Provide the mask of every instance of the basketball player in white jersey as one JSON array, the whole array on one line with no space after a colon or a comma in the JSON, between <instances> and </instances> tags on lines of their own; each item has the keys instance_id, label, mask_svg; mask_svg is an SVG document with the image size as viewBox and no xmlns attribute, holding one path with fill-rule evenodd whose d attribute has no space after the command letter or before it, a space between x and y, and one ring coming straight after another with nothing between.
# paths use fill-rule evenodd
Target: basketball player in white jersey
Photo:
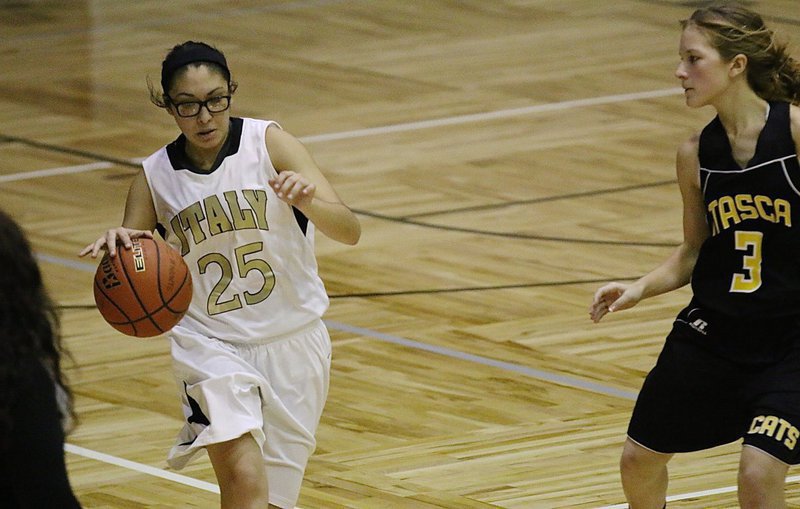
<instances>
[{"instance_id":1,"label":"basketball player in white jersey","mask_svg":"<svg viewBox=\"0 0 800 509\"><path fill-rule=\"evenodd\" d=\"M273 122L231 117L229 108L235 88L223 53L204 43L189 41L174 47L162 62L161 94L151 85L151 100L173 116L182 134L177 139L147 158L129 190L122 227L111 229L80 252L96 257L102 248L115 256L117 242L130 249L132 238L150 237L155 229L183 256L193 276L194 297L185 318L169 332L175 375L186 421L167 460L174 468L182 468L201 448L207 450L219 483L222 509L293 508L297 501L306 464L315 447L315 433L327 395L331 352L330 336L321 320L329 301L317 270L314 248L315 227L332 239L352 245L360 239L360 223L350 209L343 203L302 144Z\"/></svg>"}]
</instances>

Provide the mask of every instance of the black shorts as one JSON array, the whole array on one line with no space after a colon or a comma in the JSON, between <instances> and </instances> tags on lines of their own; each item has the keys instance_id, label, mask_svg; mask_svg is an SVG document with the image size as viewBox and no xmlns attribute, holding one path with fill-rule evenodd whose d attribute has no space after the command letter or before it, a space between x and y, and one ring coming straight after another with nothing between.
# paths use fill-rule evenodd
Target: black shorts
<instances>
[{"instance_id":1,"label":"black shorts","mask_svg":"<svg viewBox=\"0 0 800 509\"><path fill-rule=\"evenodd\" d=\"M795 327L767 328L717 326L719 317L695 308L686 308L678 317L654 368L648 375L637 400L628 429L628 436L640 445L657 452L668 453L697 451L743 439L745 444L755 447L788 464L800 464L800 348L794 340ZM706 348L711 344L721 344L726 338L730 341L751 341L772 344L782 352L769 362L749 362L745 359L735 360L721 356L718 350ZM776 339L774 333L785 337Z\"/></svg>"}]
</instances>

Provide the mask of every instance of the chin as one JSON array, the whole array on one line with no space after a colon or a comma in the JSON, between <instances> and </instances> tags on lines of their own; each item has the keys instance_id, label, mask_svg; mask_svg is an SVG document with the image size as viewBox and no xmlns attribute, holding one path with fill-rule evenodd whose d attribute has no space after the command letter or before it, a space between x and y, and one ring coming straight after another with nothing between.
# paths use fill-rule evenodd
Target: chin
<instances>
[{"instance_id":1,"label":"chin","mask_svg":"<svg viewBox=\"0 0 800 509\"><path fill-rule=\"evenodd\" d=\"M687 97L685 100L686 105L689 107L694 109L704 107L707 103L705 102L691 97Z\"/></svg>"}]
</instances>

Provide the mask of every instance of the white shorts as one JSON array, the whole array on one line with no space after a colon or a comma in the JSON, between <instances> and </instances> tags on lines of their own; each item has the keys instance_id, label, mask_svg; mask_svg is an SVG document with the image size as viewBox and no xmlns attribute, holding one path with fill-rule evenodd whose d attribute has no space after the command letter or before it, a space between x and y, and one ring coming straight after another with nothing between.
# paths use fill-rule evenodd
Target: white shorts
<instances>
[{"instance_id":1,"label":"white shorts","mask_svg":"<svg viewBox=\"0 0 800 509\"><path fill-rule=\"evenodd\" d=\"M262 450L267 472L270 504L286 508L295 508L307 462L316 447L315 434L327 396L331 357L331 344L328 332L322 321L318 321L292 333L253 344L232 344L209 338L179 327L173 328L170 334L174 372L182 402L186 423L168 457L169 465L177 469L183 468L195 454L207 445L228 441L250 432Z\"/></svg>"}]
</instances>

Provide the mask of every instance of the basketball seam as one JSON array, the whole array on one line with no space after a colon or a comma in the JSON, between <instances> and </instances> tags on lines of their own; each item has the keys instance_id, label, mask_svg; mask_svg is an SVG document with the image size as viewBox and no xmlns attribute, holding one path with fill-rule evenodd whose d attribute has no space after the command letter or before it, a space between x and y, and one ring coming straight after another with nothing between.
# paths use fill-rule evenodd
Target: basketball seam
<instances>
[{"instance_id":1,"label":"basketball seam","mask_svg":"<svg viewBox=\"0 0 800 509\"><path fill-rule=\"evenodd\" d=\"M119 324L128 323L133 324L134 322L131 318L110 296L95 279L94 285L100 292L108 303L112 304L128 321L122 322L114 322L114 324ZM113 323L107 320L109 324ZM136 329L134 325L134 332Z\"/></svg>"},{"instance_id":2,"label":"basketball seam","mask_svg":"<svg viewBox=\"0 0 800 509\"><path fill-rule=\"evenodd\" d=\"M188 309L191 304L191 298L190 296L189 304L185 309L181 310L175 310L168 305L175 300L181 292L182 289L186 286L186 282L191 279L189 274L188 269L183 280L180 285L175 292L168 301L164 301L167 309L175 313L185 313Z\"/></svg>"},{"instance_id":3,"label":"basketball seam","mask_svg":"<svg viewBox=\"0 0 800 509\"><path fill-rule=\"evenodd\" d=\"M154 242L156 246L157 256L157 286L161 300L163 304L157 311L165 308L171 312L179 314L188 310L188 307L182 311L178 311L170 307L170 303L178 296L185 285L187 278L189 274L187 270L183 280L180 285L171 296L167 299L164 294L161 278L162 274L161 267L161 260L160 251L161 247L158 242ZM169 256L176 254L171 252ZM173 248L166 248L171 250Z\"/></svg>"},{"instance_id":4,"label":"basketball seam","mask_svg":"<svg viewBox=\"0 0 800 509\"><path fill-rule=\"evenodd\" d=\"M179 295L180 291L178 291L170 298L169 302L164 302L163 297L162 298L162 305L149 312L145 309L145 316L132 320L120 309L122 313L128 320L119 322L106 320L110 324L115 324L119 325L127 323L133 324L148 319L152 320L151 316L154 315L163 310L167 310L173 313L178 314L185 313L188 309L189 306L182 310L178 310L171 308L168 304L174 300ZM181 285L180 288L183 288L189 279L189 273L187 272ZM161 327L157 325L158 329L164 331ZM114 303L115 307L119 308L119 306ZM107 297L109 301L113 303L110 298Z\"/></svg>"},{"instance_id":5,"label":"basketball seam","mask_svg":"<svg viewBox=\"0 0 800 509\"><path fill-rule=\"evenodd\" d=\"M137 320L137 322L142 320L145 318L149 319L152 324L163 334L164 330L152 317L152 313L149 311L140 297L138 292L128 272L128 268L122 259L120 259L120 265L127 280L132 293L146 315L141 319ZM130 322L134 326L134 330L136 331L135 322ZM163 297L162 302L163 304Z\"/></svg>"}]
</instances>

